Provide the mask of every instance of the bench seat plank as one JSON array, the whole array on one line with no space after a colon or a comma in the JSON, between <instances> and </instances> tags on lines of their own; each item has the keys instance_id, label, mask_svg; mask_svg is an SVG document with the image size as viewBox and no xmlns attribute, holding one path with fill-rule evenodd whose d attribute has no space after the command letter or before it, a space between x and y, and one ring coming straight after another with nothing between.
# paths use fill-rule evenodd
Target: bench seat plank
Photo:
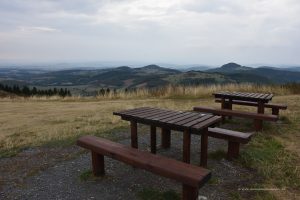
<instances>
[{"instance_id":1,"label":"bench seat plank","mask_svg":"<svg viewBox=\"0 0 300 200\"><path fill-rule=\"evenodd\" d=\"M186 185L193 187L200 187L209 180L211 176L211 172L209 170L199 167L161 156L152 154L148 152L140 151L136 149L124 146L124 145L117 143L104 139L93 136L84 136L77 140L77 145L90 150L93 152L106 156L110 157L114 159L125 163L151 172L158 175L178 181Z\"/></svg>"},{"instance_id":2,"label":"bench seat plank","mask_svg":"<svg viewBox=\"0 0 300 200\"><path fill-rule=\"evenodd\" d=\"M276 108L280 109L285 110L287 109L287 105L283 104L265 103L267 104L264 104L264 107L269 108ZM254 106L256 107L259 105L255 102L251 102L236 100L232 100L232 103L238 105ZM220 103L222 102L221 99L216 99L215 101L216 103ZM226 100L225 102L227 103L228 101Z\"/></svg>"},{"instance_id":3,"label":"bench seat plank","mask_svg":"<svg viewBox=\"0 0 300 200\"><path fill-rule=\"evenodd\" d=\"M278 120L278 116L276 115L264 114L252 113L243 111L239 111L226 109L218 109L206 107L201 107L197 106L199 107L194 107L193 110L196 111L208 113L211 113L217 115L233 116L247 118L261 120L272 121L276 121Z\"/></svg>"},{"instance_id":4,"label":"bench seat plank","mask_svg":"<svg viewBox=\"0 0 300 200\"><path fill-rule=\"evenodd\" d=\"M245 144L249 142L250 141L253 134L254 133L244 133L236 131L229 130L220 128L208 128L208 136L216 138L223 139L235 142L243 143Z\"/></svg>"},{"instance_id":5,"label":"bench seat plank","mask_svg":"<svg viewBox=\"0 0 300 200\"><path fill-rule=\"evenodd\" d=\"M239 155L240 143L244 143L244 144L249 142L253 134L254 133L245 133L234 131L229 130L220 128L208 128L208 136L211 137L227 140L228 142L228 148L227 155L227 159L230 160L237 158Z\"/></svg>"}]
</instances>

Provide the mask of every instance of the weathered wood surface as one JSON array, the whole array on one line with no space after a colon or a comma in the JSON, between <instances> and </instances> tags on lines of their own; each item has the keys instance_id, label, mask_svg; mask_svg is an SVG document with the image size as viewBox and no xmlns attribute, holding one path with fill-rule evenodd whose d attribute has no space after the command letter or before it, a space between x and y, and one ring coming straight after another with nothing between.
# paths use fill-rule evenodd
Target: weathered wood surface
<instances>
[{"instance_id":1,"label":"weathered wood surface","mask_svg":"<svg viewBox=\"0 0 300 200\"><path fill-rule=\"evenodd\" d=\"M227 99L236 100L248 101L253 102L257 102L261 101L265 103L267 103L272 100L273 96L273 94L255 93L234 92L233 92L221 91L222 92L217 92L212 94L216 97L215 98Z\"/></svg>"},{"instance_id":2,"label":"weathered wood surface","mask_svg":"<svg viewBox=\"0 0 300 200\"><path fill-rule=\"evenodd\" d=\"M123 120L134 121L138 123L146 124L152 126L160 127L167 130L172 130L183 131L188 130L192 133L196 133L205 128L214 124L218 123L222 119L220 117L209 114L203 114L195 112L186 112L170 110L163 109L157 108L142 107L142 108L131 109L112 113L115 115L121 116Z\"/></svg>"},{"instance_id":3,"label":"weathered wood surface","mask_svg":"<svg viewBox=\"0 0 300 200\"><path fill-rule=\"evenodd\" d=\"M223 139L231 141L245 144L249 142L250 141L253 134L254 133L246 133L235 131L219 128L208 128L208 136L216 138Z\"/></svg>"},{"instance_id":4,"label":"weathered wood surface","mask_svg":"<svg viewBox=\"0 0 300 200\"><path fill-rule=\"evenodd\" d=\"M231 116L247 118L254 119L269 121L277 121L279 116L267 114L249 113L250 112L232 110L224 109L220 109L205 107L201 107L197 106L199 107L194 107L194 111L204 112L211 113L216 115L220 115Z\"/></svg>"},{"instance_id":5,"label":"weathered wood surface","mask_svg":"<svg viewBox=\"0 0 300 200\"><path fill-rule=\"evenodd\" d=\"M287 105L283 104L266 103L264 104L264 108L271 108L272 110L272 115L279 115L279 110L285 110L287 109ZM256 102L243 101L237 100L226 100L225 103L225 105L231 105L229 109L233 110L232 109L232 104L241 105L249 106L258 107L258 103ZM222 103L222 100L220 99L216 99L215 102L218 103Z\"/></svg>"},{"instance_id":6,"label":"weathered wood surface","mask_svg":"<svg viewBox=\"0 0 300 200\"><path fill-rule=\"evenodd\" d=\"M130 165L134 167L140 168L161 176L172 179L182 183L183 185L182 199L191 200L196 200L198 195L198 188L202 186L209 180L211 176L211 172L209 170L196 166L185 163L172 159L142 151L132 148L104 139L93 136L83 136L77 140L77 145L92 151L93 169L94 173L96 176L104 174L104 162L103 155L111 158L125 163Z\"/></svg>"},{"instance_id":7,"label":"weathered wood surface","mask_svg":"<svg viewBox=\"0 0 300 200\"><path fill-rule=\"evenodd\" d=\"M228 129L216 128L208 128L208 136L216 138L223 139L228 141L228 148L227 155L227 159L231 160L238 157L239 155L240 142L245 144L249 142L250 141L253 134L254 133L244 133L236 131L226 130Z\"/></svg>"},{"instance_id":8,"label":"weathered wood surface","mask_svg":"<svg viewBox=\"0 0 300 200\"><path fill-rule=\"evenodd\" d=\"M258 106L257 102L239 101L241 100L232 100L232 104L241 105L251 106L256 107ZM280 109L285 110L287 109L287 105L283 104L266 103L264 105L265 108L276 108ZM223 101L220 99L215 99L216 104L217 103L221 103ZM226 100L225 103L229 102L230 101Z\"/></svg>"},{"instance_id":9,"label":"weathered wood surface","mask_svg":"<svg viewBox=\"0 0 300 200\"><path fill-rule=\"evenodd\" d=\"M206 133L202 136L201 151L201 158L200 162L201 166L206 167L207 165L207 135L206 131L208 127L216 124L221 121L221 117L208 114L203 114L195 112L185 112L170 110L155 108L145 107L140 108L132 109L112 113L115 115L121 116L123 120L131 121L131 133L132 143L132 147L137 148L137 140L136 127L135 123L141 123L145 124L150 125L151 129L151 152L155 154L156 152L156 127L162 128L162 148L170 148L170 131L172 130L183 131L183 161L190 164L190 157L191 133L200 134Z\"/></svg>"}]
</instances>

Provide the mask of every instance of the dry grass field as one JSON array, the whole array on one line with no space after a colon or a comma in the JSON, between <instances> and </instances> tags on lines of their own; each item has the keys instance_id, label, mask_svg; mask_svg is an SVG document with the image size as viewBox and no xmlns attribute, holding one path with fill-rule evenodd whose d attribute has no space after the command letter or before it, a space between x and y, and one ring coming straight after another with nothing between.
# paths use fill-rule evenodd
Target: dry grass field
<instances>
[{"instance_id":1,"label":"dry grass field","mask_svg":"<svg viewBox=\"0 0 300 200\"><path fill-rule=\"evenodd\" d=\"M50 145L60 147L71 145L81 135L90 134L114 138L113 132L119 129L128 129L128 124L116 116L112 116L112 112L142 106L149 106L167 108L178 110L191 110L193 106L201 105L205 106L220 107L205 92L200 96L201 89L197 91L199 98L168 98L161 96L158 98L153 97L135 98L114 99L106 98L70 98L62 99L56 98L50 99L28 98L30 99L15 98L11 99L7 98L0 99L0 155L2 159L15 156L24 149L47 146ZM237 162L246 167L254 168L258 174L264 177L264 186L276 188L283 188L285 190L271 191L270 199L292 198L299 197L300 177L300 147L299 143L300 135L300 95L285 95L291 93L284 90L280 91L279 87L276 94L285 94L274 98L273 102L287 103L289 109L280 113L281 119L279 123L266 123L264 131L256 134L251 143L244 147L240 158ZM251 129L252 123L247 122L237 129L246 130ZM255 108L235 106L235 108L250 110ZM219 88L209 90L209 95L214 90L221 89Z\"/></svg>"},{"instance_id":2,"label":"dry grass field","mask_svg":"<svg viewBox=\"0 0 300 200\"><path fill-rule=\"evenodd\" d=\"M92 134L98 135L109 132L111 130L126 126L127 124L118 117L112 115L113 111L143 106L149 106L167 108L181 110L189 110L203 101L203 104L208 104L213 100L183 100L155 99L147 100L79 100L63 101L57 100L49 101L15 100L17 101L3 100L0 104L1 114L0 119L1 129L0 140L1 154L3 155L12 153L23 148L42 145L54 141L75 140L79 135Z\"/></svg>"}]
</instances>

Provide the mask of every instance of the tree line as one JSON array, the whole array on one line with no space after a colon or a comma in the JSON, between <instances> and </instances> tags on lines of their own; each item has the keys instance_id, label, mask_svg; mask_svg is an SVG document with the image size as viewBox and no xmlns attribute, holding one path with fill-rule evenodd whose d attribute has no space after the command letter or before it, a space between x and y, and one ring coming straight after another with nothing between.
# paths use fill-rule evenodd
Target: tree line
<instances>
[{"instance_id":1,"label":"tree line","mask_svg":"<svg viewBox=\"0 0 300 200\"><path fill-rule=\"evenodd\" d=\"M100 95L105 96L110 94L111 93L115 95L119 92L117 90L116 88L112 89L108 88L104 89L106 88L102 88L98 91L98 95ZM130 88L132 89L125 88L124 91L125 93L132 92L136 92L137 89L135 88Z\"/></svg>"},{"instance_id":2,"label":"tree line","mask_svg":"<svg viewBox=\"0 0 300 200\"><path fill-rule=\"evenodd\" d=\"M32 96L60 96L62 97L71 96L71 91L66 88L62 88L44 89L38 89L35 87L29 88L31 87L25 86L23 86L21 87L17 85L9 86L11 85L4 85L0 83L0 90L2 90L11 93L21 96L27 96L25 97Z\"/></svg>"}]
</instances>

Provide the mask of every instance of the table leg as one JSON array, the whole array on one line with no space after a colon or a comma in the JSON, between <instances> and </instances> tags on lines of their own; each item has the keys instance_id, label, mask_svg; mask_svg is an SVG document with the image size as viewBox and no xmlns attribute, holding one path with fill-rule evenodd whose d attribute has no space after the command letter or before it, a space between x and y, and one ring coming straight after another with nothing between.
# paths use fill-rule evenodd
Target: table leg
<instances>
[{"instance_id":1,"label":"table leg","mask_svg":"<svg viewBox=\"0 0 300 200\"><path fill-rule=\"evenodd\" d=\"M254 120L255 122L255 130L258 131L262 130L263 125L263 121L261 120L256 120L258 119ZM257 113L262 114L264 114L264 102L260 101L258 103L258 108Z\"/></svg>"},{"instance_id":2,"label":"table leg","mask_svg":"<svg viewBox=\"0 0 300 200\"><path fill-rule=\"evenodd\" d=\"M228 145L227 158L228 160L232 160L236 158L238 158L239 154L240 143L238 142L236 142L228 141Z\"/></svg>"},{"instance_id":3,"label":"table leg","mask_svg":"<svg viewBox=\"0 0 300 200\"><path fill-rule=\"evenodd\" d=\"M104 163L104 156L95 152L91 151L92 163L92 169L94 176L100 176L105 174Z\"/></svg>"},{"instance_id":4,"label":"table leg","mask_svg":"<svg viewBox=\"0 0 300 200\"><path fill-rule=\"evenodd\" d=\"M134 148L138 148L138 144L137 129L137 123L138 122L134 121L129 122L131 123L131 147Z\"/></svg>"},{"instance_id":5,"label":"table leg","mask_svg":"<svg viewBox=\"0 0 300 200\"><path fill-rule=\"evenodd\" d=\"M226 103L225 98L222 98L221 101L221 109L226 109L227 105L226 107ZM222 115L222 122L224 122L226 118L224 117L226 116Z\"/></svg>"},{"instance_id":6,"label":"table leg","mask_svg":"<svg viewBox=\"0 0 300 200\"><path fill-rule=\"evenodd\" d=\"M232 110L232 99L229 99L227 107L227 109ZM228 119L232 119L232 116L229 116Z\"/></svg>"},{"instance_id":7,"label":"table leg","mask_svg":"<svg viewBox=\"0 0 300 200\"><path fill-rule=\"evenodd\" d=\"M151 132L151 141L150 139L151 143L151 153L156 154L156 127L155 126L151 126L150 130Z\"/></svg>"},{"instance_id":8,"label":"table leg","mask_svg":"<svg viewBox=\"0 0 300 200\"><path fill-rule=\"evenodd\" d=\"M208 146L208 128L205 128L202 133L201 136L201 151L200 166L205 167L207 167L207 162Z\"/></svg>"},{"instance_id":9,"label":"table leg","mask_svg":"<svg viewBox=\"0 0 300 200\"><path fill-rule=\"evenodd\" d=\"M200 190L196 187L192 187L184 184L182 186L182 200L197 200L198 198L198 190Z\"/></svg>"},{"instance_id":10,"label":"table leg","mask_svg":"<svg viewBox=\"0 0 300 200\"><path fill-rule=\"evenodd\" d=\"M161 142L162 148L170 148L171 140L170 142L171 138L171 131L168 129L162 128L161 131Z\"/></svg>"},{"instance_id":11,"label":"table leg","mask_svg":"<svg viewBox=\"0 0 300 200\"><path fill-rule=\"evenodd\" d=\"M183 162L190 163L190 149L191 139L191 135L189 131L190 130L185 130L183 134Z\"/></svg>"}]
</instances>

